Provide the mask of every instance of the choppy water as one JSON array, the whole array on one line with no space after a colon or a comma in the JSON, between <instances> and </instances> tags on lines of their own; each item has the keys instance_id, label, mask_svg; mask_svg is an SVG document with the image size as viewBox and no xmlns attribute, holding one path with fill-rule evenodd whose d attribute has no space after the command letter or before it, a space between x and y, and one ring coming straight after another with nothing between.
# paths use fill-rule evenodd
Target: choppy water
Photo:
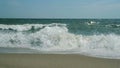
<instances>
[{"instance_id":1,"label":"choppy water","mask_svg":"<svg viewBox=\"0 0 120 68\"><path fill-rule=\"evenodd\" d=\"M35 50L39 52L55 53L72 54L82 54L91 56L109 58L120 59L120 19L0 19L0 47L3 48L8 48L12 48L12 52L16 51L16 49L14 51L13 48L19 48L19 50L26 49L31 49ZM5 51L2 49L2 53L3 52ZM8 53L10 52L8 51L7 51ZM17 52L19 52L18 50Z\"/></svg>"}]
</instances>

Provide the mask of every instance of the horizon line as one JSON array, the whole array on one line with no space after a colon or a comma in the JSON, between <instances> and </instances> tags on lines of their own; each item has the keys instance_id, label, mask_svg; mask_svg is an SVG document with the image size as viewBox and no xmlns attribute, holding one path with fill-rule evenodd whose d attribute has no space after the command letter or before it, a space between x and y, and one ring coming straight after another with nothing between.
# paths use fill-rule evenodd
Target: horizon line
<instances>
[{"instance_id":1,"label":"horizon line","mask_svg":"<svg viewBox=\"0 0 120 68\"><path fill-rule=\"evenodd\" d=\"M120 18L29 18L23 17L24 18L20 17L12 18L14 17L11 18L7 17L9 18L5 17L7 18L0 18L1 19L120 19Z\"/></svg>"}]
</instances>

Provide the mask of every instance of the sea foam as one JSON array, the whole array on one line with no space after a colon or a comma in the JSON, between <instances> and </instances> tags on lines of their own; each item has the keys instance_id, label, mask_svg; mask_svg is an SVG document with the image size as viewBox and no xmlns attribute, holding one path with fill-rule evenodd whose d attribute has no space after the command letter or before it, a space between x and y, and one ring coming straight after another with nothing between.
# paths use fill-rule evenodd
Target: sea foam
<instances>
[{"instance_id":1,"label":"sea foam","mask_svg":"<svg viewBox=\"0 0 120 68\"><path fill-rule=\"evenodd\" d=\"M58 51L62 53L64 51L65 51L71 54L71 53L76 54L83 54L93 56L101 57L116 58L120 58L120 36L115 34L109 33L111 34L100 34L88 35L78 34L70 33L68 29L66 24L54 23L52 24L32 24L14 25L5 25L1 24L0 26L1 30L0 35L0 47L18 48L27 48L42 51L47 51L49 52L54 51ZM14 32L4 33L3 29L8 29L10 28L18 31L16 32ZM34 25L34 29L36 29L41 28L37 31L35 32L31 32L29 33L24 31L32 30L30 29L33 28Z\"/></svg>"}]
</instances>

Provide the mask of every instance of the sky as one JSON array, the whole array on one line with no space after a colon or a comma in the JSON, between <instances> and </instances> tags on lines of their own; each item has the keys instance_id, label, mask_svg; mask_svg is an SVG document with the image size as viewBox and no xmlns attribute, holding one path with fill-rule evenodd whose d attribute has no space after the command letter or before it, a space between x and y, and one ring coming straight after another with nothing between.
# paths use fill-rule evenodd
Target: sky
<instances>
[{"instance_id":1,"label":"sky","mask_svg":"<svg viewBox=\"0 0 120 68\"><path fill-rule=\"evenodd\" d=\"M120 0L0 0L0 18L120 18Z\"/></svg>"}]
</instances>

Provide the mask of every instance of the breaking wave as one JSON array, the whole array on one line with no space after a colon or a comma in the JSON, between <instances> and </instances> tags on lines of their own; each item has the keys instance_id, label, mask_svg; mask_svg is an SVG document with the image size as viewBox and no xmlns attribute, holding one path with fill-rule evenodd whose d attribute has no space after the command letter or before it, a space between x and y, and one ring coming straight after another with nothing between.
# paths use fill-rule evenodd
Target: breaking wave
<instances>
[{"instance_id":1,"label":"breaking wave","mask_svg":"<svg viewBox=\"0 0 120 68\"><path fill-rule=\"evenodd\" d=\"M77 35L73 33L70 33L66 25L67 24L54 23L52 24L32 24L14 25L7 25L1 24L0 27L0 47L4 47L19 48L26 48L33 49L41 51L67 51L73 53L77 53L77 54L81 53L87 55L102 57L113 57L120 58L120 35L113 34L111 33L106 35L104 34L85 35L81 34ZM16 30L16 32L13 32L9 31L10 30ZM8 31L8 32L4 32L4 30L8 30ZM33 31L31 32L24 32L26 31Z\"/></svg>"}]
</instances>

